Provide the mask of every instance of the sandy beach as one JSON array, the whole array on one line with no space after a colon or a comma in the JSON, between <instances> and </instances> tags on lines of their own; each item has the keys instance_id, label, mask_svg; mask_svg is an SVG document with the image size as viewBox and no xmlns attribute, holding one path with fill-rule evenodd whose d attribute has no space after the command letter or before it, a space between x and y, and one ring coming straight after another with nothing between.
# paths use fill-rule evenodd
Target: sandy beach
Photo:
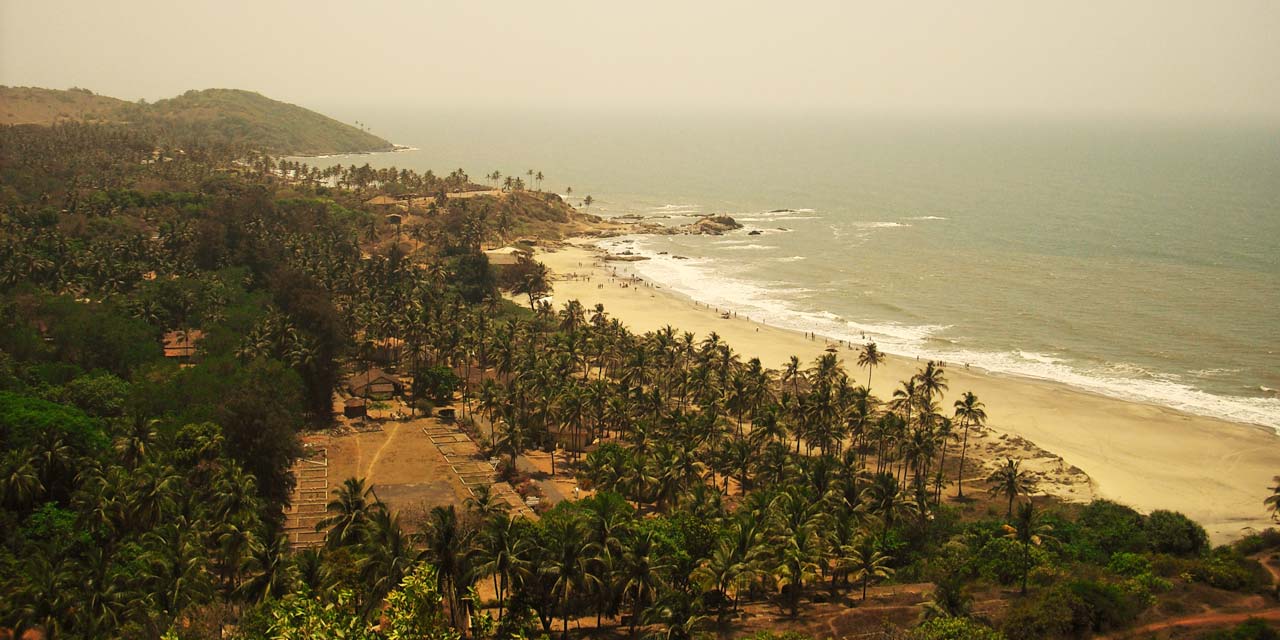
<instances>
[{"instance_id":1,"label":"sandy beach","mask_svg":"<svg viewBox=\"0 0 1280 640\"><path fill-rule=\"evenodd\" d=\"M1280 473L1280 439L1268 429L1187 414L1162 407L1114 399L1046 381L989 374L950 363L946 370L950 389L940 406L949 407L962 392L974 391L985 404L990 426L996 433L1023 437L1087 473L1093 482L1093 495L1126 503L1142 511L1169 509L1183 512L1203 524L1216 543L1238 538L1247 527L1262 528L1272 524L1262 504L1273 476ZM635 332L647 332L668 325L703 336L714 330L745 359L758 356L767 367L780 369L793 354L808 366L829 346L820 336L814 341L803 334L738 318L723 319L719 313L648 282L624 286L608 277L615 267L620 275L626 271L626 263L604 262L598 250L582 241L536 255L556 274L553 298L557 307L574 298L589 308L598 302ZM924 363L893 355L872 373L872 392L885 399L897 385ZM852 378L864 385L868 371L856 367L856 351L840 344L839 353Z\"/></svg>"}]
</instances>

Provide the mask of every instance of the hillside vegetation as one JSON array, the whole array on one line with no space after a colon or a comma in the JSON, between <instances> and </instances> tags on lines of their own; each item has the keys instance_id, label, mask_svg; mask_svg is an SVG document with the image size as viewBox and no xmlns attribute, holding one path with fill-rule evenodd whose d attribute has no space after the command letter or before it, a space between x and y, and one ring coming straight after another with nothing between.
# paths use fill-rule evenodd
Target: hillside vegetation
<instances>
[{"instance_id":1,"label":"hillside vegetation","mask_svg":"<svg viewBox=\"0 0 1280 640\"><path fill-rule=\"evenodd\" d=\"M0 87L0 124L20 124L51 125L58 122L75 121L129 124L153 132L160 139L200 139L247 147L273 154L308 155L392 150L390 142L354 127L305 108L271 99L254 92L230 89L194 90L153 104L135 103L95 94L83 89L59 90L25 87Z\"/></svg>"}]
</instances>

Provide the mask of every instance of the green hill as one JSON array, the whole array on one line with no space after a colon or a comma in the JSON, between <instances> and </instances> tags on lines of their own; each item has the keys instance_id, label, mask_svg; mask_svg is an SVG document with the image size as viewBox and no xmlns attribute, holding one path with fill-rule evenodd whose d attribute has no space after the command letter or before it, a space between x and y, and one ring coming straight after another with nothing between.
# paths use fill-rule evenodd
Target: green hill
<instances>
[{"instance_id":1,"label":"green hill","mask_svg":"<svg viewBox=\"0 0 1280 640\"><path fill-rule=\"evenodd\" d=\"M194 90L153 104L132 103L79 89L62 90L22 87L0 87L0 124L26 124L49 125L63 121L88 121L124 123L157 130L174 140L209 139L243 145L269 153L288 155L308 155L392 150L393 145L384 139L305 108L271 99L254 92L229 89Z\"/></svg>"}]
</instances>

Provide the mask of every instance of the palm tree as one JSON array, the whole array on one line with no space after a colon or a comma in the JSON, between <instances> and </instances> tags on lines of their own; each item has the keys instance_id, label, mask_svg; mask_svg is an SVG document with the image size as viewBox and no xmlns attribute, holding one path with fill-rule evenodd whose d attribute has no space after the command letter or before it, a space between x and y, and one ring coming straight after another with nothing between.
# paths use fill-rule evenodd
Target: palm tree
<instances>
[{"instance_id":1,"label":"palm tree","mask_svg":"<svg viewBox=\"0 0 1280 640\"><path fill-rule=\"evenodd\" d=\"M1264 501L1264 505L1268 507L1272 513L1272 519L1280 523L1280 476L1276 476L1272 479L1276 484L1276 486L1268 488L1272 491L1272 495L1268 496Z\"/></svg>"},{"instance_id":2,"label":"palm tree","mask_svg":"<svg viewBox=\"0 0 1280 640\"><path fill-rule=\"evenodd\" d=\"M696 571L691 575L691 579L707 592L713 592L719 596L719 620L723 622L728 612L727 607L731 599L736 603L738 590L742 582L741 578L747 570L747 563L731 540L722 539L710 556L701 563Z\"/></svg>"},{"instance_id":3,"label":"palm tree","mask_svg":"<svg viewBox=\"0 0 1280 640\"><path fill-rule=\"evenodd\" d=\"M872 582L891 577L895 570L889 566L892 558L879 550L875 540L871 535L864 533L856 538L853 544L845 547L842 551L843 557L840 561L841 567L848 572L853 579L861 584L861 600L866 601L868 585Z\"/></svg>"},{"instance_id":4,"label":"palm tree","mask_svg":"<svg viewBox=\"0 0 1280 640\"><path fill-rule=\"evenodd\" d=\"M363 530L374 512L385 509L374 493L373 485L366 486L363 478L358 479L353 477L345 480L340 488L333 490L334 499L329 502L326 507L327 516L316 524L315 531L329 530L326 536L326 544L330 549L360 542L364 534Z\"/></svg>"},{"instance_id":5,"label":"palm tree","mask_svg":"<svg viewBox=\"0 0 1280 640\"><path fill-rule=\"evenodd\" d=\"M623 581L623 596L630 598L632 606L630 625L630 635L634 638L643 607L655 600L663 582L663 575L670 567L666 559L658 550L656 536L651 528L636 533L624 551L621 577Z\"/></svg>"},{"instance_id":6,"label":"palm tree","mask_svg":"<svg viewBox=\"0 0 1280 640\"><path fill-rule=\"evenodd\" d=\"M926 367L915 375L916 380L921 393L924 398L929 399L939 396L948 389L945 377L945 372L942 366L931 360L927 362Z\"/></svg>"},{"instance_id":7,"label":"palm tree","mask_svg":"<svg viewBox=\"0 0 1280 640\"><path fill-rule=\"evenodd\" d=\"M469 512L473 513L482 521L488 521L508 511L509 506L492 492L492 487L487 484L473 488L473 496L466 498L464 505Z\"/></svg>"},{"instance_id":8,"label":"palm tree","mask_svg":"<svg viewBox=\"0 0 1280 640\"><path fill-rule=\"evenodd\" d=\"M859 367L866 367L868 370L868 375L867 390L871 389L872 370L881 364L885 358L884 354L878 350L876 343L872 342L868 342L859 355L857 363Z\"/></svg>"},{"instance_id":9,"label":"palm tree","mask_svg":"<svg viewBox=\"0 0 1280 640\"><path fill-rule=\"evenodd\" d=\"M455 628L460 628L467 619L467 612L463 610L465 606L465 595L472 584L474 573L472 564L476 553L475 532L460 521L454 505L433 507L428 516L428 525L424 535L426 546L424 554L437 568L438 589L449 606L450 620Z\"/></svg>"},{"instance_id":10,"label":"palm tree","mask_svg":"<svg viewBox=\"0 0 1280 640\"><path fill-rule=\"evenodd\" d=\"M1030 548L1034 545L1039 546L1044 542L1053 540L1052 534L1053 526L1043 521L1042 513L1036 509L1032 501L1019 506L1017 517L1013 519L1013 523L1004 525L1005 537L1021 544L1023 549L1023 559L1021 575L1021 593L1025 594L1027 590L1027 580L1031 564Z\"/></svg>"},{"instance_id":11,"label":"palm tree","mask_svg":"<svg viewBox=\"0 0 1280 640\"><path fill-rule=\"evenodd\" d=\"M590 195L588 195L584 198L583 203L585 208L589 209L591 205L594 201L594 198Z\"/></svg>"},{"instance_id":12,"label":"palm tree","mask_svg":"<svg viewBox=\"0 0 1280 640\"><path fill-rule=\"evenodd\" d=\"M1013 517L1013 503L1019 493L1029 494L1033 487L1033 482L1028 473L1020 469L1020 460L1009 459L988 477L987 481L992 485L990 491L994 495L1005 495L1008 500L1007 517Z\"/></svg>"},{"instance_id":13,"label":"palm tree","mask_svg":"<svg viewBox=\"0 0 1280 640\"><path fill-rule=\"evenodd\" d=\"M882 522L882 531L887 532L900 517L906 516L918 512L918 505L908 494L901 489L895 476L889 472L876 473L869 485L864 488L860 497L870 515L877 517Z\"/></svg>"},{"instance_id":14,"label":"palm tree","mask_svg":"<svg viewBox=\"0 0 1280 640\"><path fill-rule=\"evenodd\" d=\"M253 555L248 564L254 571L254 575L241 585L241 594L251 602L258 603L271 599L281 598L291 591L296 575L296 567L289 562L289 536L282 532L275 536L265 544L260 544L255 547Z\"/></svg>"},{"instance_id":15,"label":"palm tree","mask_svg":"<svg viewBox=\"0 0 1280 640\"><path fill-rule=\"evenodd\" d=\"M552 545L548 550L551 560L543 569L544 573L554 580L551 589L552 595L558 594L563 622L562 640L567 640L568 621L571 616L570 601L575 594L589 590L600 584L600 577L593 571L595 545L589 541L581 521L574 519L561 519L553 522L549 537Z\"/></svg>"},{"instance_id":16,"label":"palm tree","mask_svg":"<svg viewBox=\"0 0 1280 640\"><path fill-rule=\"evenodd\" d=\"M492 576L498 607L498 618L502 617L505 600L509 586L526 572L530 542L523 532L518 519L514 519L502 512L485 521L481 534L481 543L477 555L477 573Z\"/></svg>"},{"instance_id":17,"label":"palm tree","mask_svg":"<svg viewBox=\"0 0 1280 640\"><path fill-rule=\"evenodd\" d=\"M781 539L781 548L778 552L777 562L773 570L773 576L780 590L784 591L789 604L791 617L797 617L800 598L805 582L817 576L818 564L814 561L818 554L816 533L809 527L798 527Z\"/></svg>"},{"instance_id":18,"label":"palm tree","mask_svg":"<svg viewBox=\"0 0 1280 640\"><path fill-rule=\"evenodd\" d=\"M984 404L971 392L965 392L959 400L955 401L955 417L961 421L964 431L959 471L957 477L957 498L963 498L963 479L967 448L967 441L969 433L971 427L984 425L987 418L984 408Z\"/></svg>"},{"instance_id":19,"label":"palm tree","mask_svg":"<svg viewBox=\"0 0 1280 640\"><path fill-rule=\"evenodd\" d=\"M401 528L398 515L384 509L374 512L365 530L364 549L365 554L360 563L361 579L369 588L372 596L366 604L366 613L373 610L390 591L397 587L417 562L420 554L414 550L411 537Z\"/></svg>"},{"instance_id":20,"label":"palm tree","mask_svg":"<svg viewBox=\"0 0 1280 640\"><path fill-rule=\"evenodd\" d=\"M15 449L6 454L0 467L0 502L7 508L21 511L34 503L44 490L44 486L41 482L39 472L34 462L35 451Z\"/></svg>"}]
</instances>

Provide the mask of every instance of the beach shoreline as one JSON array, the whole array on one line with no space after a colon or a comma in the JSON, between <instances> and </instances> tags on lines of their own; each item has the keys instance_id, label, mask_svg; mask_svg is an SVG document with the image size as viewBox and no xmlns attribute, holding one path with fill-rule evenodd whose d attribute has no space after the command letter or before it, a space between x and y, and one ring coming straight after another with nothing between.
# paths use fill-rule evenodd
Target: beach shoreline
<instances>
[{"instance_id":1,"label":"beach shoreline","mask_svg":"<svg viewBox=\"0 0 1280 640\"><path fill-rule=\"evenodd\" d=\"M1081 469L1092 481L1092 492L1075 486L1039 488L1065 499L1086 500L1092 497L1112 499L1146 512L1158 509L1178 510L1202 523L1216 544L1238 538L1249 528L1260 529L1272 524L1262 504L1272 477L1280 472L1280 438L1269 428L1190 414L1158 405L1119 399L1053 381L948 365L949 390L939 405L947 409L960 393L973 390L987 406L990 427L996 434L1023 439L1062 458L1058 466ZM654 283L631 279L625 262L606 262L595 238L572 238L560 246L539 251L536 258L546 264L555 277L553 297L556 305L575 298L588 308L598 303L636 333L652 331L668 325L703 336L714 330L745 360L757 356L767 368L780 369L793 354L806 366L833 347L856 384L867 384L867 371L856 366L859 345L847 345L739 317L722 317L723 310L704 307L692 299ZM886 363L871 372L871 390L881 399L891 396L893 388L925 363L914 358L891 354Z\"/></svg>"}]
</instances>

